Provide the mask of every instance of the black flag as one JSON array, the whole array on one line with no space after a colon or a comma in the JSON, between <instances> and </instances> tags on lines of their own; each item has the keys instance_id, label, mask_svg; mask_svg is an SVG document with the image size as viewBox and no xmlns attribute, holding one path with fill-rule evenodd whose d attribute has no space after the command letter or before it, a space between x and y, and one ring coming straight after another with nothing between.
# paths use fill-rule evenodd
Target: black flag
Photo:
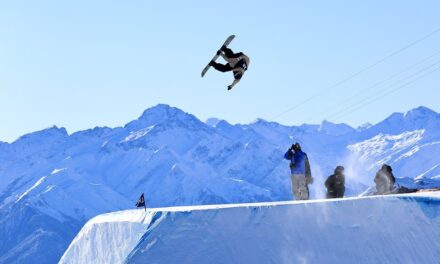
<instances>
[{"instance_id":1,"label":"black flag","mask_svg":"<svg viewBox=\"0 0 440 264\"><path fill-rule=\"evenodd\" d=\"M136 206L137 208L142 207L144 207L146 211L146 205L144 197L144 193L142 193L142 194L138 200L136 204Z\"/></svg>"}]
</instances>

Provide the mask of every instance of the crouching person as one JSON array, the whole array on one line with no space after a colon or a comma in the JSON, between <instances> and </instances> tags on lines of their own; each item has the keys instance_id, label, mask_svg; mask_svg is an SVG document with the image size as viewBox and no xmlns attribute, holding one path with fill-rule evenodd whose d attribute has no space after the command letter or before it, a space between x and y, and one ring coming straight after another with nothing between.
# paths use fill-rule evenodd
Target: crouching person
<instances>
[{"instance_id":1,"label":"crouching person","mask_svg":"<svg viewBox=\"0 0 440 264\"><path fill-rule=\"evenodd\" d=\"M392 193L393 189L394 189L395 179L394 175L393 175L391 166L384 164L382 167L376 174L374 181L376 183L376 187L377 193L375 193L381 195L385 194L389 194Z\"/></svg>"},{"instance_id":2,"label":"crouching person","mask_svg":"<svg viewBox=\"0 0 440 264\"><path fill-rule=\"evenodd\" d=\"M294 143L288 150L285 154L284 158L290 161L290 165L292 186L292 191L294 196L296 200L309 200L309 193L308 184L313 184L313 179L311 173L309 161L306 153L302 151L299 143Z\"/></svg>"},{"instance_id":3,"label":"crouching person","mask_svg":"<svg viewBox=\"0 0 440 264\"><path fill-rule=\"evenodd\" d=\"M342 166L337 166L334 171L334 174L329 176L325 182L325 187L326 185L327 191L326 197L327 199L334 198L341 198L344 196L345 190L345 180L344 167Z\"/></svg>"}]
</instances>

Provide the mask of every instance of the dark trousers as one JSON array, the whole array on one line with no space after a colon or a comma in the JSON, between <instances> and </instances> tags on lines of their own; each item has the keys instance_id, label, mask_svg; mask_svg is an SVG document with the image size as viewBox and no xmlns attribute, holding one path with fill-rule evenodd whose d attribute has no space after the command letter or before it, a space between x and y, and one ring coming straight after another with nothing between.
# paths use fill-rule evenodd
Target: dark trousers
<instances>
[{"instance_id":1,"label":"dark trousers","mask_svg":"<svg viewBox=\"0 0 440 264\"><path fill-rule=\"evenodd\" d=\"M326 197L327 199L336 198L343 198L344 196L345 191L345 187L343 188L339 188L335 190L330 192L331 191L327 191Z\"/></svg>"},{"instance_id":2,"label":"dark trousers","mask_svg":"<svg viewBox=\"0 0 440 264\"><path fill-rule=\"evenodd\" d=\"M213 61L212 63L212 67L213 67L217 70L223 72L233 71L232 70L234 69L227 63L225 64L221 64Z\"/></svg>"},{"instance_id":3,"label":"dark trousers","mask_svg":"<svg viewBox=\"0 0 440 264\"><path fill-rule=\"evenodd\" d=\"M234 69L228 63L224 64L221 64L216 62L212 62L212 67L219 71L224 72L232 71ZM227 48L222 48L221 50L225 53L226 57L231 58L237 58L241 56L242 54L242 52L237 53L233 53L233 52L231 49Z\"/></svg>"},{"instance_id":4,"label":"dark trousers","mask_svg":"<svg viewBox=\"0 0 440 264\"><path fill-rule=\"evenodd\" d=\"M231 49L227 48L222 48L221 50L223 51L228 58L236 58L240 57L243 53L242 52L234 53L233 52Z\"/></svg>"}]
</instances>

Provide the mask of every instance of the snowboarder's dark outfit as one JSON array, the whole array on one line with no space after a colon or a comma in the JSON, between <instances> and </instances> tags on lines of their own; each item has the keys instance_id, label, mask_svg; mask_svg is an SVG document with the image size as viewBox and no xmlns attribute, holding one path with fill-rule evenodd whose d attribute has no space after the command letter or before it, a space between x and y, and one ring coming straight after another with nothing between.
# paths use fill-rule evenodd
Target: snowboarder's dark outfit
<instances>
[{"instance_id":1,"label":"snowboarder's dark outfit","mask_svg":"<svg viewBox=\"0 0 440 264\"><path fill-rule=\"evenodd\" d=\"M378 194L387 194L392 192L394 188L395 180L395 178L392 172L392 169L390 165L384 164L381 169L377 172L374 180L376 184L377 195Z\"/></svg>"},{"instance_id":2,"label":"snowboarder's dark outfit","mask_svg":"<svg viewBox=\"0 0 440 264\"><path fill-rule=\"evenodd\" d=\"M235 53L230 49L223 45L220 50L216 53L222 56L227 62L226 64L222 64L212 61L208 64L213 67L217 70L223 72L233 71L234 76L234 80L232 84L228 86L228 90L232 89L240 80L245 72L248 68L250 60L248 56L241 52Z\"/></svg>"},{"instance_id":3,"label":"snowboarder's dark outfit","mask_svg":"<svg viewBox=\"0 0 440 264\"><path fill-rule=\"evenodd\" d=\"M313 179L311 173L309 161L306 153L301 150L299 143L294 143L287 151L284 156L285 159L290 160L291 177L292 185L292 190L293 194L297 200L309 200L309 193L308 184L313 184Z\"/></svg>"},{"instance_id":4,"label":"snowboarder's dark outfit","mask_svg":"<svg viewBox=\"0 0 440 264\"><path fill-rule=\"evenodd\" d=\"M329 176L325 182L325 185L327 189L327 193L326 198L341 198L344 196L345 188L345 182L344 167L342 166L337 166L335 170L333 175Z\"/></svg>"}]
</instances>

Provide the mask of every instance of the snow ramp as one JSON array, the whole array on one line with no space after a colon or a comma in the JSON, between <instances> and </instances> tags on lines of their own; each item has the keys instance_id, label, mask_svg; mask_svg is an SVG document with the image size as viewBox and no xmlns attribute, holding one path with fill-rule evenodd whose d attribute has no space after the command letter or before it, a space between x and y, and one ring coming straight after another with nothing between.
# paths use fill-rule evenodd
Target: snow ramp
<instances>
[{"instance_id":1,"label":"snow ramp","mask_svg":"<svg viewBox=\"0 0 440 264\"><path fill-rule=\"evenodd\" d=\"M146 210L130 210L100 215L89 221L78 234L62 257L59 263L440 263L440 191L413 194L325 200L201 206L161 208Z\"/></svg>"}]
</instances>

